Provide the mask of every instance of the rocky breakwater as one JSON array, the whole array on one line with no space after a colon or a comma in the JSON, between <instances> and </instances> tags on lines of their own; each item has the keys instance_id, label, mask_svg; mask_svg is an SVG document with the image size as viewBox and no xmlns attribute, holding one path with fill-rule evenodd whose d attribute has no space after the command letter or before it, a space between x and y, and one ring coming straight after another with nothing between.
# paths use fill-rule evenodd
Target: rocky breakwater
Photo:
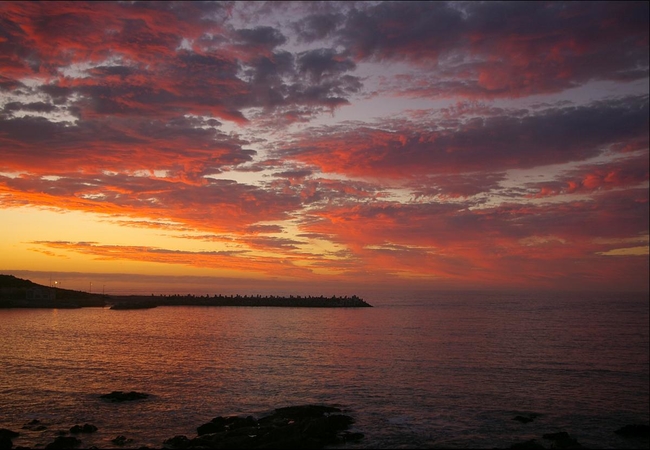
<instances>
[{"instance_id":1,"label":"rocky breakwater","mask_svg":"<svg viewBox=\"0 0 650 450\"><path fill-rule=\"evenodd\" d=\"M343 414L340 408L324 405L303 405L275 409L273 413L258 419L252 416L239 416L217 417L197 428L197 437L191 439L181 435L164 441L164 447L171 449L211 448L222 449L259 448L273 448L320 449L326 446L360 440L365 436L361 433L348 430L355 420L351 417Z\"/></svg>"},{"instance_id":2,"label":"rocky breakwater","mask_svg":"<svg viewBox=\"0 0 650 450\"><path fill-rule=\"evenodd\" d=\"M366 308L372 306L356 295L348 296L333 296L329 297L323 296L279 296L271 295L267 296L255 295L216 295L212 296L206 295L202 296L188 295L162 295L158 296L111 296L108 301L113 305L110 309L143 309L154 308L158 306L201 306L256 307L284 307L317 308Z\"/></svg>"}]
</instances>

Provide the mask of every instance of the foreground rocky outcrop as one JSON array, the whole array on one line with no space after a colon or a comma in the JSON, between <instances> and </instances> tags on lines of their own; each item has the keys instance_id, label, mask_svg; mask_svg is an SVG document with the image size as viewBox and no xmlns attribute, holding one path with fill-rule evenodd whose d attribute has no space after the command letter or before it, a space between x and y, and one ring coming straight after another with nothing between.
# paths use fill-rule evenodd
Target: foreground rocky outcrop
<instances>
[{"instance_id":1,"label":"foreground rocky outcrop","mask_svg":"<svg viewBox=\"0 0 650 450\"><path fill-rule=\"evenodd\" d=\"M228 449L251 448L320 449L326 446L360 440L364 437L363 433L348 431L349 427L354 423L354 419L348 415L340 414L342 410L334 406L318 405L303 405L276 409L273 414L257 419L252 416L239 416L217 417L197 428L197 437L190 439L185 436L176 436L164 441L164 447L171 449L205 448Z\"/></svg>"},{"instance_id":2,"label":"foreground rocky outcrop","mask_svg":"<svg viewBox=\"0 0 650 450\"><path fill-rule=\"evenodd\" d=\"M76 448L81 446L82 441L74 437L66 436L57 436L54 441L46 445L44 449L65 449Z\"/></svg>"},{"instance_id":3,"label":"foreground rocky outcrop","mask_svg":"<svg viewBox=\"0 0 650 450\"><path fill-rule=\"evenodd\" d=\"M563 432L547 433L542 436L544 442L545 441L550 442L550 448L555 449L582 449L584 448L576 439L572 437L566 432L562 431ZM510 446L510 450L544 450L548 448L536 439L531 439L526 441L516 443Z\"/></svg>"},{"instance_id":4,"label":"foreground rocky outcrop","mask_svg":"<svg viewBox=\"0 0 650 450\"><path fill-rule=\"evenodd\" d=\"M98 429L97 427L91 424L86 423L82 426L80 425L76 425L70 428L69 432L73 434L86 433L92 433L97 431Z\"/></svg>"},{"instance_id":5,"label":"foreground rocky outcrop","mask_svg":"<svg viewBox=\"0 0 650 450\"><path fill-rule=\"evenodd\" d=\"M650 437L650 426L646 424L630 424L618 429L614 432L620 436L627 438L646 438Z\"/></svg>"},{"instance_id":6,"label":"foreground rocky outcrop","mask_svg":"<svg viewBox=\"0 0 650 450\"><path fill-rule=\"evenodd\" d=\"M0 450L8 450L12 448L13 444L12 439L19 436L19 433L5 428L0 428Z\"/></svg>"}]
</instances>

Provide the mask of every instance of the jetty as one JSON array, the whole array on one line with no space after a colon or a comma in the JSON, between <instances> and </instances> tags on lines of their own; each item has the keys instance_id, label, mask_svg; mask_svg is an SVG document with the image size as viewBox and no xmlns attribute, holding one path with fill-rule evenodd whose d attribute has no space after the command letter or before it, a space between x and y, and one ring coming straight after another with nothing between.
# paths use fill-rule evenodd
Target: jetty
<instances>
[{"instance_id":1,"label":"jetty","mask_svg":"<svg viewBox=\"0 0 650 450\"><path fill-rule=\"evenodd\" d=\"M109 307L114 310L148 309L165 306L244 307L289 307L312 308L355 308L372 306L356 295L348 296L256 295L177 295L109 295L64 289L57 287L41 285L9 275L0 275L0 308L70 308L93 307Z\"/></svg>"},{"instance_id":2,"label":"jetty","mask_svg":"<svg viewBox=\"0 0 650 450\"><path fill-rule=\"evenodd\" d=\"M245 295L232 295L228 296L220 295L209 296L179 295L159 296L111 296L106 300L112 303L111 309L144 309L162 306L202 306L279 307L339 308L364 307L372 306L356 295L348 296L295 296L255 295L251 296Z\"/></svg>"}]
</instances>

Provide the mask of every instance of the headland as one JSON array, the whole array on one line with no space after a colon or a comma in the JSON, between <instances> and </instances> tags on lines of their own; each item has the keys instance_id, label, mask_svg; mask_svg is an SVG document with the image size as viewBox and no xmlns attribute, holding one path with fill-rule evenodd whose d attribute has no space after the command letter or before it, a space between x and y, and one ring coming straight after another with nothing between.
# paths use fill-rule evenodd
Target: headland
<instances>
[{"instance_id":1,"label":"headland","mask_svg":"<svg viewBox=\"0 0 650 450\"><path fill-rule=\"evenodd\" d=\"M61 308L106 307L116 310L147 309L163 306L199 306L284 307L319 308L349 308L370 307L372 306L356 295L346 296L254 295L207 295L199 296L190 294L186 295L109 295L85 292L45 286L9 275L0 275L0 308Z\"/></svg>"}]
</instances>

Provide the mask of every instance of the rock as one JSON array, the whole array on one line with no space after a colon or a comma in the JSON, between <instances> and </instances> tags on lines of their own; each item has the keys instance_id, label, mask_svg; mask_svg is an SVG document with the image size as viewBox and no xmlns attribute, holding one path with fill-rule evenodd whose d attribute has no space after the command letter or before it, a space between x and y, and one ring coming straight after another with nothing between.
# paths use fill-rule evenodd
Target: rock
<instances>
[{"instance_id":1,"label":"rock","mask_svg":"<svg viewBox=\"0 0 650 450\"><path fill-rule=\"evenodd\" d=\"M11 450L13 446L13 442L12 441L9 437L2 435L0 435L0 450Z\"/></svg>"},{"instance_id":2,"label":"rock","mask_svg":"<svg viewBox=\"0 0 650 450\"><path fill-rule=\"evenodd\" d=\"M114 443L114 444L120 446L128 444L133 442L133 439L128 439L124 436L122 435L120 435L110 441Z\"/></svg>"},{"instance_id":3,"label":"rock","mask_svg":"<svg viewBox=\"0 0 650 450\"><path fill-rule=\"evenodd\" d=\"M197 433L199 436L207 434L217 433L225 431L226 419L220 416L212 419L211 422L202 425L197 428Z\"/></svg>"},{"instance_id":4,"label":"rock","mask_svg":"<svg viewBox=\"0 0 650 450\"><path fill-rule=\"evenodd\" d=\"M355 432L343 431L343 432L339 434L339 436L343 442L353 442L358 441L364 438L365 437L364 433L359 432Z\"/></svg>"},{"instance_id":5,"label":"rock","mask_svg":"<svg viewBox=\"0 0 650 450\"><path fill-rule=\"evenodd\" d=\"M164 448L179 449L184 449L189 446L191 441L186 436L182 435L178 435L174 437L166 440L163 442Z\"/></svg>"},{"instance_id":6,"label":"rock","mask_svg":"<svg viewBox=\"0 0 650 450\"><path fill-rule=\"evenodd\" d=\"M538 414L530 414L526 415L517 415L512 419L521 423L529 423L533 421L534 419L538 417Z\"/></svg>"},{"instance_id":7,"label":"rock","mask_svg":"<svg viewBox=\"0 0 650 450\"><path fill-rule=\"evenodd\" d=\"M12 439L19 436L21 434L5 428L0 428L0 437L8 437L6 438Z\"/></svg>"},{"instance_id":8,"label":"rock","mask_svg":"<svg viewBox=\"0 0 650 450\"><path fill-rule=\"evenodd\" d=\"M539 443L534 439L529 440L513 444L509 448L513 450L545 450L545 447Z\"/></svg>"},{"instance_id":9,"label":"rock","mask_svg":"<svg viewBox=\"0 0 650 450\"><path fill-rule=\"evenodd\" d=\"M513 418L513 420L514 420L525 424L533 421L531 418L519 415L518 415Z\"/></svg>"},{"instance_id":10,"label":"rock","mask_svg":"<svg viewBox=\"0 0 650 450\"><path fill-rule=\"evenodd\" d=\"M42 431L47 429L47 427L41 423L38 419L34 419L22 426L22 429L26 429L32 431Z\"/></svg>"},{"instance_id":11,"label":"rock","mask_svg":"<svg viewBox=\"0 0 650 450\"><path fill-rule=\"evenodd\" d=\"M340 409L335 407L322 405L303 405L301 406L294 406L279 408L275 410L275 416L297 419L301 419L307 417L320 417L325 414L342 411Z\"/></svg>"},{"instance_id":12,"label":"rock","mask_svg":"<svg viewBox=\"0 0 650 450\"><path fill-rule=\"evenodd\" d=\"M100 398L109 400L112 402L117 402L132 401L141 399L145 399L149 397L149 394L132 391L127 393L120 391L114 391L109 394L105 394L100 396Z\"/></svg>"},{"instance_id":13,"label":"rock","mask_svg":"<svg viewBox=\"0 0 650 450\"><path fill-rule=\"evenodd\" d=\"M71 427L69 431L74 434L81 433L92 433L98 430L99 429L95 426L87 423L82 426L78 425Z\"/></svg>"},{"instance_id":14,"label":"rock","mask_svg":"<svg viewBox=\"0 0 650 450\"><path fill-rule=\"evenodd\" d=\"M78 447L82 443L78 438L73 437L57 436L54 441L46 445L45 449L69 449Z\"/></svg>"},{"instance_id":15,"label":"rock","mask_svg":"<svg viewBox=\"0 0 650 450\"><path fill-rule=\"evenodd\" d=\"M543 439L549 440L553 441L553 445L555 448L566 449L578 449L583 448L581 444L579 444L577 440L573 438L566 432L558 432L554 433L549 433L542 435Z\"/></svg>"},{"instance_id":16,"label":"rock","mask_svg":"<svg viewBox=\"0 0 650 450\"><path fill-rule=\"evenodd\" d=\"M645 424L629 424L613 432L623 437L630 438L646 438L650 436L650 426Z\"/></svg>"},{"instance_id":17,"label":"rock","mask_svg":"<svg viewBox=\"0 0 650 450\"><path fill-rule=\"evenodd\" d=\"M225 431L232 431L239 428L255 426L257 425L257 420L251 416L244 417L236 416L223 417L219 416L214 418L209 422L198 427L196 432L199 436L207 434L219 433Z\"/></svg>"},{"instance_id":18,"label":"rock","mask_svg":"<svg viewBox=\"0 0 650 450\"><path fill-rule=\"evenodd\" d=\"M339 408L321 405L304 405L276 409L271 415L258 419L251 416L244 417L240 416L217 417L197 428L198 437L189 441L189 448L277 448L320 449L327 445L356 441L365 437L362 433L346 431L354 421L352 417L341 414L331 414L341 412ZM166 446L172 447L173 442L165 441ZM179 445L185 445L185 441L179 440Z\"/></svg>"}]
</instances>

